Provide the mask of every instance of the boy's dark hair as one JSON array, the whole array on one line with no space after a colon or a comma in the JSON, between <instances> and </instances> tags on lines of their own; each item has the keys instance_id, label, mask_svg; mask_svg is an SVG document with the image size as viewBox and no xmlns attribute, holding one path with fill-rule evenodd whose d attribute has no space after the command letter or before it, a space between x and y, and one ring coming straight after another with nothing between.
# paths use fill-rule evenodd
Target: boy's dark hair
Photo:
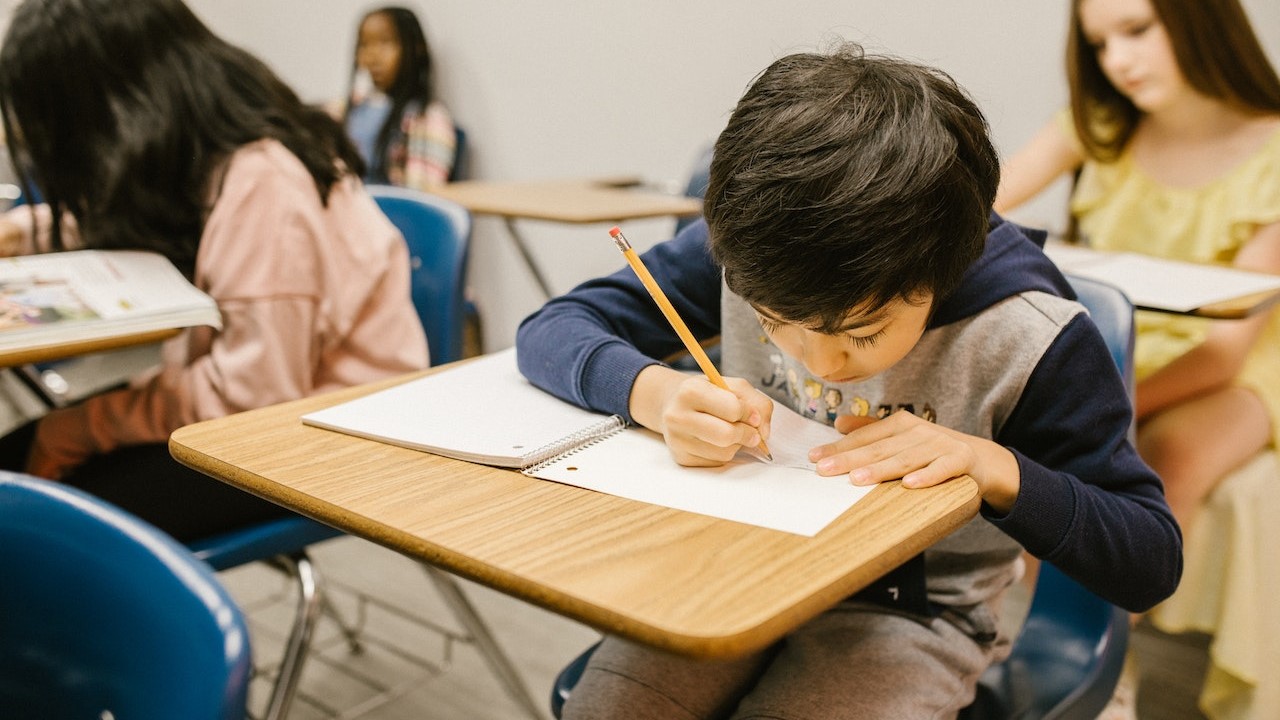
<instances>
[{"instance_id":1,"label":"boy's dark hair","mask_svg":"<svg viewBox=\"0 0 1280 720\"><path fill-rule=\"evenodd\" d=\"M424 111L434 99L432 58L422 25L414 11L403 7L387 6L367 12L357 26L356 50L352 53L352 74L349 88L346 115L350 115L355 78L358 68L359 29L370 16L384 15L395 28L401 47L400 63L396 76L387 94L391 101L391 109L376 137L369 164L385 171L383 159L393 135L400 129L406 107L415 102Z\"/></svg>"},{"instance_id":2,"label":"boy's dark hair","mask_svg":"<svg viewBox=\"0 0 1280 720\"><path fill-rule=\"evenodd\" d=\"M899 298L910 300L927 291L939 299L954 291L967 268L982 254L1000 169L984 117L963 90L944 72L899 59L865 54L859 46L847 43L829 54L794 54L778 60L758 76L738 104L715 146L704 210L709 227L713 257L723 266L728 287L749 302L787 320L824 332L836 332L852 309L873 309Z\"/></svg>"},{"instance_id":3,"label":"boy's dark hair","mask_svg":"<svg viewBox=\"0 0 1280 720\"><path fill-rule=\"evenodd\" d=\"M363 163L340 125L319 108L308 106L260 60L214 35L181 0L26 0L16 8L0 54L0 105L10 151L28 191L33 182L57 216L66 209L77 219L84 243L89 247L153 249L191 274L212 196L216 194L217 170L239 147L266 137L280 142L300 160L314 180L318 197L326 202L332 186L346 174L363 174ZM60 247L59 223L53 223L55 248Z\"/></svg>"}]
</instances>

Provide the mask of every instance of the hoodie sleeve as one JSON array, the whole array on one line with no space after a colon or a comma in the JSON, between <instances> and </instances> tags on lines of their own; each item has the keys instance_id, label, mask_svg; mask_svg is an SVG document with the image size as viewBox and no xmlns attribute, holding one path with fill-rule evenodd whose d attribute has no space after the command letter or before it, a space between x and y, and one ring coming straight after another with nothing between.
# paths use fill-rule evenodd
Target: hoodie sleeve
<instances>
[{"instance_id":1,"label":"hoodie sleeve","mask_svg":"<svg viewBox=\"0 0 1280 720\"><path fill-rule=\"evenodd\" d=\"M1067 325L1032 374L1019 403L995 440L1013 451L1021 469L1021 490L1012 510L1002 517L984 504L983 515L1037 557L1050 562L1100 596L1128 610L1140 613L1168 597L1176 589L1182 570L1181 534L1165 500L1161 481L1140 458L1129 439L1132 412L1124 384L1100 335L1086 315L1079 315ZM1063 389L1093 388L1081 397Z\"/></svg>"},{"instance_id":2,"label":"hoodie sleeve","mask_svg":"<svg viewBox=\"0 0 1280 720\"><path fill-rule=\"evenodd\" d=\"M533 384L565 400L589 409L621 415L630 422L629 395L636 376L646 367L683 349L682 343L630 267L624 267L613 274L587 282L551 301L520 324L516 342L519 369ZM720 272L710 257L705 222L693 223L675 238L658 245L640 256L694 336L703 341L719 334Z\"/></svg>"}]
</instances>

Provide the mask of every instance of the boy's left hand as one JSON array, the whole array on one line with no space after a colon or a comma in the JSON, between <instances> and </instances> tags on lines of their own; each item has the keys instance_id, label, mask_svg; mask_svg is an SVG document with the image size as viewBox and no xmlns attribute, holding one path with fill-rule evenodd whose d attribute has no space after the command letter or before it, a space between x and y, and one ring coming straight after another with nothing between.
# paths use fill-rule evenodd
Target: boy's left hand
<instances>
[{"instance_id":1,"label":"boy's left hand","mask_svg":"<svg viewBox=\"0 0 1280 720\"><path fill-rule=\"evenodd\" d=\"M854 485L871 485L900 478L906 488L921 488L936 485L965 474L974 478L985 501L1002 513L1011 509L1020 485L1020 474L1017 462L1010 451L994 442L946 428L920 418L909 412L901 411L877 422L867 418L837 418L836 427L847 435L839 441L811 449L810 460L816 462L819 475L832 476L847 473Z\"/></svg>"}]
</instances>

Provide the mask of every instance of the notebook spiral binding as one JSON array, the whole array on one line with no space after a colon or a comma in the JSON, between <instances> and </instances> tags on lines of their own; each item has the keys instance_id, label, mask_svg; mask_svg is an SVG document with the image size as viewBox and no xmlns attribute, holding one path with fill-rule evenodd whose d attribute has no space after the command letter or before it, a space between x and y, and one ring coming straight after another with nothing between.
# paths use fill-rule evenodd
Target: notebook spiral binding
<instances>
[{"instance_id":1,"label":"notebook spiral binding","mask_svg":"<svg viewBox=\"0 0 1280 720\"><path fill-rule=\"evenodd\" d=\"M526 455L527 460L520 472L530 476L564 458L587 448L625 429L627 424L623 418L617 415L612 415L605 420L556 441L543 446Z\"/></svg>"}]
</instances>

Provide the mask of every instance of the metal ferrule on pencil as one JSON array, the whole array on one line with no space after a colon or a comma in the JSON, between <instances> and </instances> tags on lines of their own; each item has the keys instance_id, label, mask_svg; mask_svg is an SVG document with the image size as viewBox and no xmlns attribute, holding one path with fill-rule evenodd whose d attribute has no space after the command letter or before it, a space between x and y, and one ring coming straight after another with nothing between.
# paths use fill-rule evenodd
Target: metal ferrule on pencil
<instances>
[{"instance_id":1,"label":"metal ferrule on pencil","mask_svg":"<svg viewBox=\"0 0 1280 720\"><path fill-rule=\"evenodd\" d=\"M625 252L632 249L632 247L619 228L615 228L610 231L610 235L620 251Z\"/></svg>"}]
</instances>

